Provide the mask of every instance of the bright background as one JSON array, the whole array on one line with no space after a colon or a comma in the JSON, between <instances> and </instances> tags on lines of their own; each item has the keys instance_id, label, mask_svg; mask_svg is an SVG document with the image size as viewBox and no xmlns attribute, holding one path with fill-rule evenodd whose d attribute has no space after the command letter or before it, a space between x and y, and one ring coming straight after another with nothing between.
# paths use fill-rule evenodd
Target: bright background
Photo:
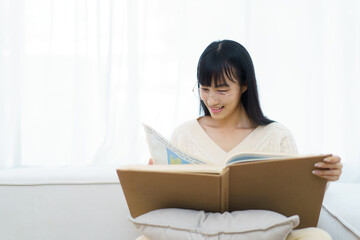
<instances>
[{"instance_id":1,"label":"bright background","mask_svg":"<svg viewBox=\"0 0 360 240\"><path fill-rule=\"evenodd\" d=\"M191 91L196 81L196 69L198 58L207 45L216 40L231 39L239 42L247 48L254 61L263 110L268 117L285 125L291 130L297 142L300 153L333 153L342 156L344 167L343 181L360 182L360 69L360 1L352 0L185 0L0 0L0 169L23 167L96 164L116 166L129 163L146 163L150 157L141 123L149 124L165 136L170 137L172 130L184 121L198 117L199 106Z\"/></svg>"}]
</instances>

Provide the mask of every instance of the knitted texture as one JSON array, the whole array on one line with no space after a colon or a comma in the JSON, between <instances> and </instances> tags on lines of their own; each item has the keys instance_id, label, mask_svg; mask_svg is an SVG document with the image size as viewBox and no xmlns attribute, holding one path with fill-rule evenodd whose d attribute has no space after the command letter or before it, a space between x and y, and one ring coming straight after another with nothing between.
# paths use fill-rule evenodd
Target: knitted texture
<instances>
[{"instance_id":1,"label":"knitted texture","mask_svg":"<svg viewBox=\"0 0 360 240\"><path fill-rule=\"evenodd\" d=\"M279 123L274 122L265 126L259 126L253 131L235 147L227 153L211 139L200 125L196 119L184 123L176 129L173 133L171 141L174 145L183 151L205 162L222 165L227 158L232 155L243 152L254 152L277 153L282 153L297 154L297 149L294 139L290 131L286 127Z\"/></svg>"}]
</instances>

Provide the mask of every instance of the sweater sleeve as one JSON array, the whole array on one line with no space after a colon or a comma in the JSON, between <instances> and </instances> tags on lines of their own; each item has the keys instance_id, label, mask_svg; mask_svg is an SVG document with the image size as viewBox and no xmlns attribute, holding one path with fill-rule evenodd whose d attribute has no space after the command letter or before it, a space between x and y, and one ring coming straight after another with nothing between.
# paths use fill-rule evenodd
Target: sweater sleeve
<instances>
[{"instance_id":1,"label":"sweater sleeve","mask_svg":"<svg viewBox=\"0 0 360 240\"><path fill-rule=\"evenodd\" d=\"M188 140L184 135L183 126L181 126L179 127L173 131L170 141L173 145L183 151L187 152L188 150Z\"/></svg>"},{"instance_id":2,"label":"sweater sleeve","mask_svg":"<svg viewBox=\"0 0 360 240\"><path fill-rule=\"evenodd\" d=\"M280 151L281 153L298 154L298 152L294 138L293 139L292 135L285 135L282 139L280 145Z\"/></svg>"}]
</instances>

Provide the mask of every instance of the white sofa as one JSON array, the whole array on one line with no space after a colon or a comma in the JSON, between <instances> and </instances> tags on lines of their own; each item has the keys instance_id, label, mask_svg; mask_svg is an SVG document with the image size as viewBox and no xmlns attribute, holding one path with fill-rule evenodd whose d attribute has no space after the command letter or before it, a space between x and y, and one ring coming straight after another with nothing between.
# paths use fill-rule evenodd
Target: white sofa
<instances>
[{"instance_id":1,"label":"white sofa","mask_svg":"<svg viewBox=\"0 0 360 240\"><path fill-rule=\"evenodd\" d=\"M127 219L129 212L114 168L100 168L89 167L85 168L22 169L5 170L0 171L0 239L7 240L112 240L135 240L138 235L135 228Z\"/></svg>"},{"instance_id":2,"label":"white sofa","mask_svg":"<svg viewBox=\"0 0 360 240\"><path fill-rule=\"evenodd\" d=\"M334 240L360 240L360 184L352 183L332 183L331 184L326 193L323 205L318 224L318 228L319 227L327 231L331 235Z\"/></svg>"},{"instance_id":3,"label":"white sofa","mask_svg":"<svg viewBox=\"0 0 360 240\"><path fill-rule=\"evenodd\" d=\"M9 240L62 240L66 239L87 240L135 240L138 235L135 228L127 219L129 212L114 168L83 167L75 168L65 168L22 169L0 170L0 239ZM360 239L360 184L342 184L334 183L329 187L324 203L324 207L319 220L319 227L325 229L332 235L334 240L347 240Z\"/></svg>"}]
</instances>

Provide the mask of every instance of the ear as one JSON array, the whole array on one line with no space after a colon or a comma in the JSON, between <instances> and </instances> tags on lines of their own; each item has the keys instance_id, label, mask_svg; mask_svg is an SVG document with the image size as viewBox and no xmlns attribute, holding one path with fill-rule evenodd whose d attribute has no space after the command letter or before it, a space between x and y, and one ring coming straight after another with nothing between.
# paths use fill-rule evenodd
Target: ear
<instances>
[{"instance_id":1,"label":"ear","mask_svg":"<svg viewBox=\"0 0 360 240\"><path fill-rule=\"evenodd\" d=\"M244 85L240 87L241 94L243 94L247 89L247 85Z\"/></svg>"}]
</instances>

